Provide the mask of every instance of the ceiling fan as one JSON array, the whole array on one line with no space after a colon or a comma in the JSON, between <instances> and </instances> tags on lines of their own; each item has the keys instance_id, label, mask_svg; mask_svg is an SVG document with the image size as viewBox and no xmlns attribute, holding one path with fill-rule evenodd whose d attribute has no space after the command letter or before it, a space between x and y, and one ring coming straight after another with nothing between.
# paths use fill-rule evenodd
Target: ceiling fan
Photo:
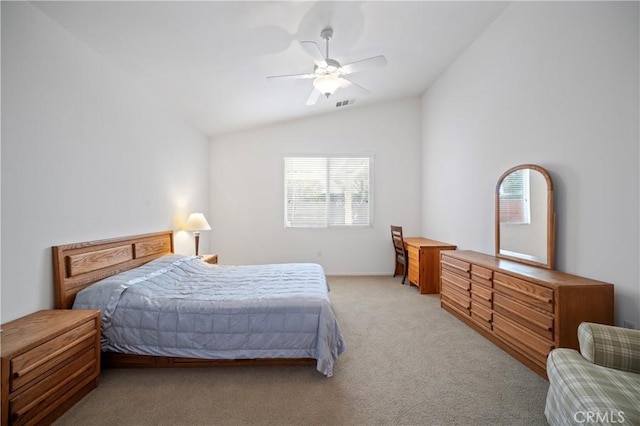
<instances>
[{"instance_id":1,"label":"ceiling fan","mask_svg":"<svg viewBox=\"0 0 640 426\"><path fill-rule=\"evenodd\" d=\"M313 41L301 41L301 46L310 53L314 59L315 64L312 73L270 76L266 79L314 79L313 84L314 88L305 105L314 105L317 101L321 93L324 94L327 98L339 88L346 88L354 86L366 92L371 92L347 78L345 76L371 68L383 66L387 64L386 58L382 55L375 56L350 63L342 66L337 60L330 58L329 53L329 42L333 36L333 27L325 27L320 34L321 38L326 41L326 51L325 55L318 44Z\"/></svg>"}]
</instances>

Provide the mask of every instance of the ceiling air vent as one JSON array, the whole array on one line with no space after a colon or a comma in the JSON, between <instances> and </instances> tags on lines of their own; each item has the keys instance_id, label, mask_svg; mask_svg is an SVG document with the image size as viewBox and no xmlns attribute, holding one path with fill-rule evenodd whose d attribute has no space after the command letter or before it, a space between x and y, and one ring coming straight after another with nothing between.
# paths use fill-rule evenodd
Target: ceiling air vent
<instances>
[{"instance_id":1,"label":"ceiling air vent","mask_svg":"<svg viewBox=\"0 0 640 426\"><path fill-rule=\"evenodd\" d=\"M336 103L336 107L341 107L353 104L355 101L355 99L350 99L352 100L346 100L340 101Z\"/></svg>"}]
</instances>

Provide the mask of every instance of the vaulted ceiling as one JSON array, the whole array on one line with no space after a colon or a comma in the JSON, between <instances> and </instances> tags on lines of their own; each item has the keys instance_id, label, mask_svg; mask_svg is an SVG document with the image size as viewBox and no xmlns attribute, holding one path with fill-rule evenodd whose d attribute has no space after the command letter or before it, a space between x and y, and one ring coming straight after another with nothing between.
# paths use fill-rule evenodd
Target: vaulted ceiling
<instances>
[{"instance_id":1,"label":"vaulted ceiling","mask_svg":"<svg viewBox=\"0 0 640 426\"><path fill-rule=\"evenodd\" d=\"M32 4L116 67L129 74L169 103L194 126L210 136L336 110L336 103L346 99L356 101L346 109L393 99L421 95L507 6L509 2L473 1L369 1L363 2L213 1L67 2L43 1ZM313 89L313 79L267 80L267 76L313 72L314 59L299 41L315 41L326 50L319 33L326 25L335 29L330 44L330 57L344 64L377 55L385 55L388 65L350 74L349 79L372 92L367 93L355 87L339 89L328 98L321 96L313 107L304 105Z\"/></svg>"}]
</instances>

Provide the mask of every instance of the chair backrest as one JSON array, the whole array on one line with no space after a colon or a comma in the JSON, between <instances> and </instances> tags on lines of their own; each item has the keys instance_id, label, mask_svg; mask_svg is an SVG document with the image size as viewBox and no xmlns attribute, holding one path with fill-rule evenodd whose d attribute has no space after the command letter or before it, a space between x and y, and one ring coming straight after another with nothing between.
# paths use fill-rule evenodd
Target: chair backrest
<instances>
[{"instance_id":1,"label":"chair backrest","mask_svg":"<svg viewBox=\"0 0 640 426\"><path fill-rule=\"evenodd\" d=\"M402 226L397 226L391 225L391 233L396 254L401 255L405 254L404 242L403 237Z\"/></svg>"}]
</instances>

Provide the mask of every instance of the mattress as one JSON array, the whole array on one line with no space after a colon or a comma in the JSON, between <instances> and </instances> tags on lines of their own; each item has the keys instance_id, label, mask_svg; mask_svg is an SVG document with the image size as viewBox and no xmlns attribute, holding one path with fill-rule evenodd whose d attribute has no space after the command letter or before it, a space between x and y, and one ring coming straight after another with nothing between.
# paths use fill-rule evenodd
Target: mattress
<instances>
[{"instance_id":1,"label":"mattress","mask_svg":"<svg viewBox=\"0 0 640 426\"><path fill-rule=\"evenodd\" d=\"M323 268L318 264L302 263L233 266L208 264L193 256L184 256L172 254L160 258L134 269L113 276L93 284L77 293L73 309L99 309L102 314L102 350L121 353L160 356L214 359L313 358L317 360L317 370L329 377L333 375L333 365L345 348L344 340L330 304L328 286Z\"/></svg>"}]
</instances>

